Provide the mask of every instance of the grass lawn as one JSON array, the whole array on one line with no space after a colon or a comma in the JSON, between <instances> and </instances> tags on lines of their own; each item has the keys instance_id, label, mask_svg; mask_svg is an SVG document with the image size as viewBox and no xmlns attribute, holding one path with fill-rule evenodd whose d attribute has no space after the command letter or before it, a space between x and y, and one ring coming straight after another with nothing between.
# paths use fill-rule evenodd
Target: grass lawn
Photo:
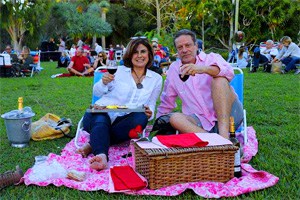
<instances>
[{"instance_id":1,"label":"grass lawn","mask_svg":"<svg viewBox=\"0 0 300 200\"><path fill-rule=\"evenodd\" d=\"M299 174L300 158L299 154L300 128L300 76L292 74L281 75L260 72L251 74L245 71L244 105L247 111L248 126L253 126L256 132L259 143L259 152L250 163L256 170L264 170L280 177L278 184L270 188L240 196L235 199L300 199L300 178ZM59 116L71 118L74 124L78 122L91 102L93 77L50 78L52 74L66 72L66 69L55 69L56 63L45 62L41 65L45 68L40 74L30 78L0 78L0 89L1 93L0 106L0 113L2 114L17 108L18 97L23 96L24 100L24 106L30 106L36 114L32 120L36 121L47 113L53 113ZM16 187L12 186L0 191L0 199L203 199L191 191L187 191L178 197L136 196L129 196L121 194L109 194L103 191L87 192L70 189L66 187L56 187L51 185L46 187L40 187L32 185L28 186L22 185ZM5 129L4 120L1 118L0 129L0 173L14 169L17 164L25 171L34 164L34 157L38 155L47 155L51 153L60 154L61 150L70 139L66 138L35 142L31 140L29 148L14 148L9 145ZM75 135L76 127L74 127L71 134Z\"/></svg>"}]
</instances>

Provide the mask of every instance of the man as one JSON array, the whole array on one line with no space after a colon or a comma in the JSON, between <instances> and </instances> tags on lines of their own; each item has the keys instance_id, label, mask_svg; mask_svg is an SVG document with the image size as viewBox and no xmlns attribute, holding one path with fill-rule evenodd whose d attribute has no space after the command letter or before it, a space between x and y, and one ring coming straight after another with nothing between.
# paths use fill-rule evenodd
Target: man
<instances>
[{"instance_id":1,"label":"man","mask_svg":"<svg viewBox=\"0 0 300 200\"><path fill-rule=\"evenodd\" d=\"M267 63L272 61L272 56L276 56L278 54L278 50L275 48L273 48L273 46L274 42L271 40L267 40L266 43L266 47L265 49L261 49L258 51L254 50L253 65L252 71L250 72L256 72L259 66L259 63L263 63L267 64Z\"/></svg>"},{"instance_id":2,"label":"man","mask_svg":"<svg viewBox=\"0 0 300 200\"><path fill-rule=\"evenodd\" d=\"M83 56L84 51L82 47L78 47L76 51L76 55L72 57L71 61L67 69L72 75L83 76L87 75L93 72L94 70L91 66L89 61L87 57L85 56Z\"/></svg>"},{"instance_id":3,"label":"man","mask_svg":"<svg viewBox=\"0 0 300 200\"><path fill-rule=\"evenodd\" d=\"M233 79L234 75L232 67L218 54L212 53L206 54L202 51L197 55L198 48L195 33L189 30L183 29L178 32L174 38L174 43L180 60L173 62L167 72L167 76L161 98L161 103L158 107L157 117L170 113L176 106L176 98L179 97L182 102L182 113L173 113L170 118L170 122L173 128L182 133L195 132L213 132L218 133L225 138L229 138L229 117L234 116L236 127L240 125L243 119L243 109L233 89L229 86L229 81ZM182 81L179 74L183 77L186 75L190 75L186 81Z\"/></svg>"},{"instance_id":4,"label":"man","mask_svg":"<svg viewBox=\"0 0 300 200\"><path fill-rule=\"evenodd\" d=\"M12 47L9 45L7 45L5 49L5 52L10 55L11 61L12 64L17 63L18 63L18 56L16 54L12 53Z\"/></svg>"},{"instance_id":5,"label":"man","mask_svg":"<svg viewBox=\"0 0 300 200\"><path fill-rule=\"evenodd\" d=\"M95 50L97 53L97 55L101 52L103 51L102 45L101 47L98 43L95 43Z\"/></svg>"},{"instance_id":6,"label":"man","mask_svg":"<svg viewBox=\"0 0 300 200\"><path fill-rule=\"evenodd\" d=\"M60 42L59 46L58 51L62 53L65 51L66 45L65 47L65 42L63 37L62 37L58 40L60 40Z\"/></svg>"}]
</instances>

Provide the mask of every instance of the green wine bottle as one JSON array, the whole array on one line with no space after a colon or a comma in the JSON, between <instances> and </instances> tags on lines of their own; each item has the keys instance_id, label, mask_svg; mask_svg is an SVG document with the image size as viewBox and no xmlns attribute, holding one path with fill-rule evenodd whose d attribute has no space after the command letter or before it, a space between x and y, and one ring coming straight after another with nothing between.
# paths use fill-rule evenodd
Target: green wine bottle
<instances>
[{"instance_id":1,"label":"green wine bottle","mask_svg":"<svg viewBox=\"0 0 300 200\"><path fill-rule=\"evenodd\" d=\"M237 138L236 139L235 130L234 118L232 117L230 117L230 126L229 133L230 131L230 136L229 140L233 143L233 145L239 148L235 154L234 165L234 176L238 178L242 176L241 169L241 165L240 148L240 144Z\"/></svg>"}]
</instances>

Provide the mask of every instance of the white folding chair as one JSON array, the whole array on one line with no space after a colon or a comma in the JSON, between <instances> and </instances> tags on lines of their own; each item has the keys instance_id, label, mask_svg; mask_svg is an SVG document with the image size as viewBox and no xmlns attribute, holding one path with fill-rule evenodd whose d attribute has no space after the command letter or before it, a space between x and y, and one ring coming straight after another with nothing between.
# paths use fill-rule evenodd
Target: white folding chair
<instances>
[{"instance_id":1,"label":"white folding chair","mask_svg":"<svg viewBox=\"0 0 300 200\"><path fill-rule=\"evenodd\" d=\"M115 57L116 61L120 62L122 59L122 55L123 51L121 50L117 50L115 53Z\"/></svg>"}]
</instances>

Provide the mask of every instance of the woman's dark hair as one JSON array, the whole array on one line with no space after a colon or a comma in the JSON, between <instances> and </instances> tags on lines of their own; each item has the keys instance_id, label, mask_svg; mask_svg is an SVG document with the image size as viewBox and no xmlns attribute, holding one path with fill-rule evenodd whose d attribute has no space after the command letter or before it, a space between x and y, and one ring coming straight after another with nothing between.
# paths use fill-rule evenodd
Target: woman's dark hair
<instances>
[{"instance_id":1,"label":"woman's dark hair","mask_svg":"<svg viewBox=\"0 0 300 200\"><path fill-rule=\"evenodd\" d=\"M176 47L175 40L179 37L183 35L190 35L195 45L196 44L197 44L196 34L194 32L187 29L183 29L179 31L175 34L173 41L174 43L175 48Z\"/></svg>"},{"instance_id":2,"label":"woman's dark hair","mask_svg":"<svg viewBox=\"0 0 300 200\"><path fill-rule=\"evenodd\" d=\"M146 65L147 68L150 68L152 65L154 58L153 50L147 39L142 38L138 38L130 41L126 48L126 51L123 57L124 65L127 67L131 68L133 67L132 60L133 55L136 51L139 44L145 45L148 51L149 60L147 64Z\"/></svg>"}]
</instances>

